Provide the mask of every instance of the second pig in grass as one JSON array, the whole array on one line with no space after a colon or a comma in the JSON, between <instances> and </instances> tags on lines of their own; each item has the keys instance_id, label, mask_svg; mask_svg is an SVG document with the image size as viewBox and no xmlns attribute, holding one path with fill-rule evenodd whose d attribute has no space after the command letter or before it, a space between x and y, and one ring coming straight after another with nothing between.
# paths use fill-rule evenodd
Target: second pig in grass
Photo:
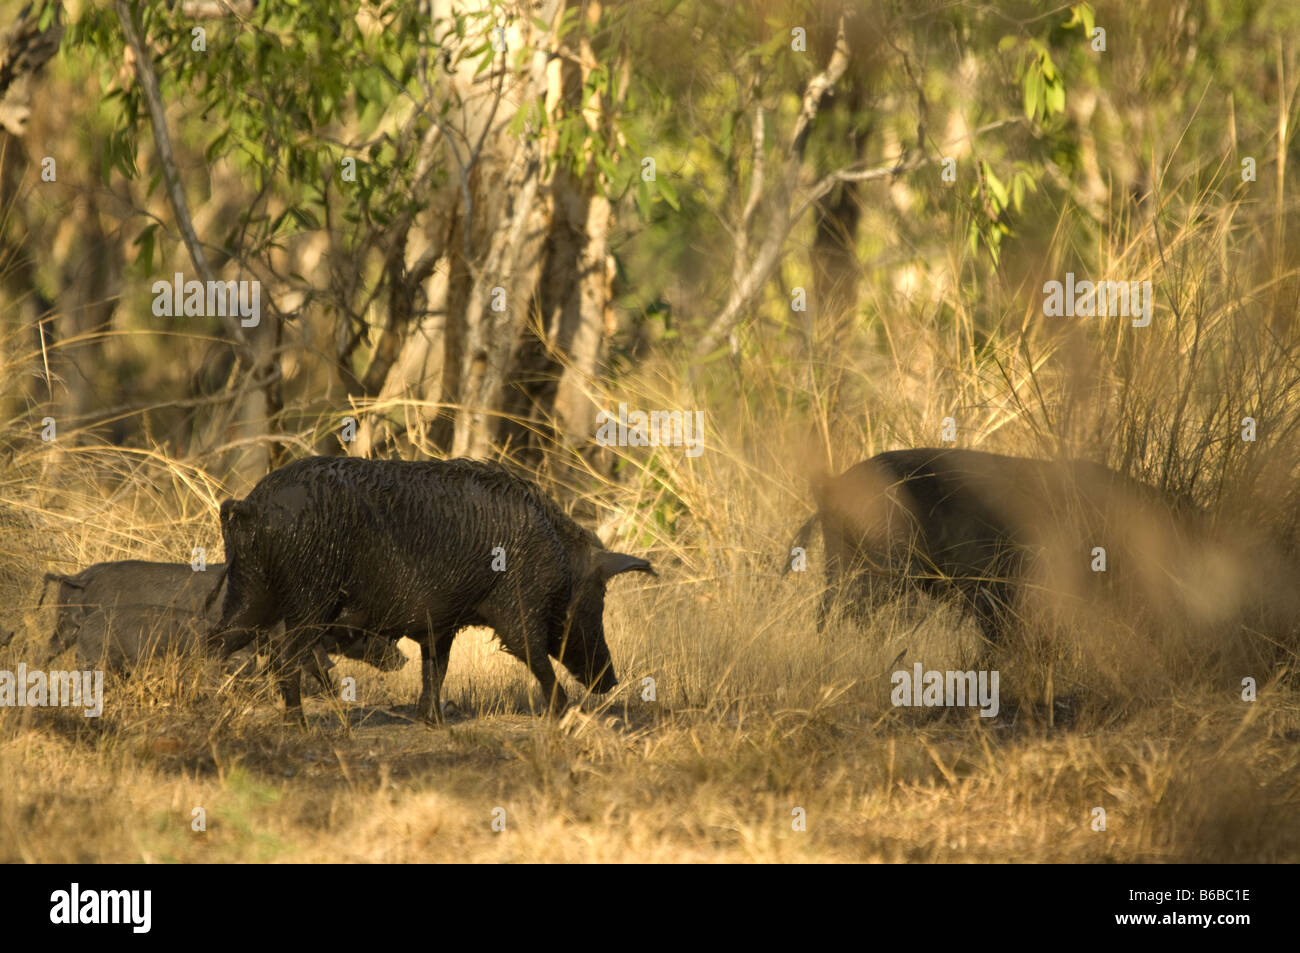
<instances>
[{"instance_id":1,"label":"second pig in grass","mask_svg":"<svg viewBox=\"0 0 1300 953\"><path fill-rule=\"evenodd\" d=\"M421 644L423 686L417 710L427 721L441 720L440 693L453 639L462 627L491 626L505 649L529 666L554 710L568 703L549 660L554 656L587 688L603 694L617 683L602 624L606 585L613 576L629 571L654 572L646 560L606 550L594 534L576 524L540 488L497 465L473 461L387 461L318 457L297 461L269 474L242 500L227 500L221 507L222 531L229 570L222 620L211 636L228 653L284 621L285 633L272 641L287 718L302 719L297 663L309 653L318 633L340 619L395 640L406 635Z\"/></svg>"},{"instance_id":2,"label":"second pig in grass","mask_svg":"<svg viewBox=\"0 0 1300 953\"><path fill-rule=\"evenodd\" d=\"M124 560L97 563L72 575L46 573L45 583L58 582L56 624L48 645L46 663L74 645L79 665L86 668L102 665L110 671L126 674L149 660L168 654L191 656L200 650L203 636L219 618L225 583L225 565L219 563L197 572L188 564ZM306 668L321 690L332 690L329 651L366 662L387 672L403 666L406 659L393 643L341 625L325 632ZM244 658L230 660L234 670L248 675L257 667L252 645L246 648ZM42 591L41 604L48 593Z\"/></svg>"}]
</instances>

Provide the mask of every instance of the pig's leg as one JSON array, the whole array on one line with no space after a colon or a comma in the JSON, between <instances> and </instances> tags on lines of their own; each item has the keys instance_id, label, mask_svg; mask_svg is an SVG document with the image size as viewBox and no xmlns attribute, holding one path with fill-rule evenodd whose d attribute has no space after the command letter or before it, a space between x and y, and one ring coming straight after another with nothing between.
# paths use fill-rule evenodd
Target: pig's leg
<instances>
[{"instance_id":1,"label":"pig's leg","mask_svg":"<svg viewBox=\"0 0 1300 953\"><path fill-rule=\"evenodd\" d=\"M301 708L302 669L309 664L316 669L320 664L314 650L325 640L329 639L333 627L340 613L340 607L336 605L320 607L310 604L302 594L295 592L290 595L291 602L284 606L283 614L285 626L282 636L272 644L279 650L272 653L274 669L286 707L284 719L306 725ZM327 673L322 671L322 684L328 686L332 683Z\"/></svg>"},{"instance_id":2,"label":"pig's leg","mask_svg":"<svg viewBox=\"0 0 1300 953\"><path fill-rule=\"evenodd\" d=\"M987 657L1014 623L1014 602L1017 590L1016 581L1021 578L1024 564L1021 552L1010 548L1002 548L989 562L988 578L978 581L969 598L985 644L983 655Z\"/></svg>"},{"instance_id":3,"label":"pig's leg","mask_svg":"<svg viewBox=\"0 0 1300 953\"><path fill-rule=\"evenodd\" d=\"M300 671L295 669L278 677L278 685L285 704L285 710L283 718L284 723L301 727L306 727L306 718L301 706L301 696Z\"/></svg>"},{"instance_id":4,"label":"pig's leg","mask_svg":"<svg viewBox=\"0 0 1300 953\"><path fill-rule=\"evenodd\" d=\"M338 685L331 672L333 665L324 646L318 642L311 648L312 658L310 664L310 672L320 684L322 693L332 697L338 697L339 690Z\"/></svg>"},{"instance_id":5,"label":"pig's leg","mask_svg":"<svg viewBox=\"0 0 1300 953\"><path fill-rule=\"evenodd\" d=\"M828 562L826 570L825 585L818 601L816 616L816 628L819 633L823 632L830 621L841 594L841 570L838 564Z\"/></svg>"},{"instance_id":6,"label":"pig's leg","mask_svg":"<svg viewBox=\"0 0 1300 953\"><path fill-rule=\"evenodd\" d=\"M987 669L992 668L997 648L1010 624L1012 588L1009 584L1000 582L977 586L967 596L967 609L974 617L981 635L981 645L974 663L975 669Z\"/></svg>"},{"instance_id":7,"label":"pig's leg","mask_svg":"<svg viewBox=\"0 0 1300 953\"><path fill-rule=\"evenodd\" d=\"M825 568L825 587L821 593L816 616L817 631L822 633L844 607L845 597L853 595L852 579L860 561L853 545L839 532L823 522L823 533Z\"/></svg>"},{"instance_id":8,"label":"pig's leg","mask_svg":"<svg viewBox=\"0 0 1300 953\"><path fill-rule=\"evenodd\" d=\"M305 726L306 722L301 705L301 678L303 665L310 653L313 634L311 627L300 621L287 619L283 635L272 642L271 666L285 704L284 719L286 723Z\"/></svg>"},{"instance_id":9,"label":"pig's leg","mask_svg":"<svg viewBox=\"0 0 1300 953\"><path fill-rule=\"evenodd\" d=\"M422 691L417 707L419 716L432 724L442 724L442 716L440 695L448 664L450 651L454 638L454 633L449 635L428 631L420 639L422 662Z\"/></svg>"},{"instance_id":10,"label":"pig's leg","mask_svg":"<svg viewBox=\"0 0 1300 953\"><path fill-rule=\"evenodd\" d=\"M522 638L518 642L524 646L526 663L540 684L547 702L549 714L560 714L568 705L567 695L556 679L553 667L547 649L548 642L545 622L535 617L524 619L522 627Z\"/></svg>"},{"instance_id":11,"label":"pig's leg","mask_svg":"<svg viewBox=\"0 0 1300 953\"><path fill-rule=\"evenodd\" d=\"M295 724L305 727L306 721L301 705L301 667L299 662L300 654L287 642L291 641L287 637L276 643L272 650L270 662L285 706L284 719L285 724Z\"/></svg>"},{"instance_id":12,"label":"pig's leg","mask_svg":"<svg viewBox=\"0 0 1300 953\"><path fill-rule=\"evenodd\" d=\"M510 653L527 665L540 684L551 712L558 713L567 706L567 695L557 682L549 656L553 649L558 655L562 650L562 639L558 634L554 645L550 638L549 619L544 605L524 599L521 593L499 587L493 598L492 604L484 603L478 609L481 619L494 630L502 646Z\"/></svg>"},{"instance_id":13,"label":"pig's leg","mask_svg":"<svg viewBox=\"0 0 1300 953\"><path fill-rule=\"evenodd\" d=\"M548 700L548 710L550 714L557 715L563 712L568 704L567 694L556 679L553 667L548 657L544 654L539 658L530 659L530 669L541 685L544 695Z\"/></svg>"}]
</instances>

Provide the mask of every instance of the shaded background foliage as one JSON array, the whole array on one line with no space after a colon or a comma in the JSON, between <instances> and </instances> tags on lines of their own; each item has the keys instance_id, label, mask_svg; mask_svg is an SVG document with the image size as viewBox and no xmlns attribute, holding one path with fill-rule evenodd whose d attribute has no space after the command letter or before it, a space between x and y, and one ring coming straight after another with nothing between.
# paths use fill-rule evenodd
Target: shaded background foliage
<instances>
[{"instance_id":1,"label":"shaded background foliage","mask_svg":"<svg viewBox=\"0 0 1300 953\"><path fill-rule=\"evenodd\" d=\"M1231 420L1248 407L1273 408L1270 474L1292 463L1288 424L1295 288L1285 187L1296 89L1290 42L1299 15L1287 3L999 4L599 2L57 3L3 6L11 49L24 49L23 24L49 48L12 90L3 140L3 412L12 445L34 453L36 426L53 415L63 443L157 447L209 470L238 492L274 464L301 452L505 456L573 487L632 468L638 486L655 487L653 453L634 459L594 446L595 413L621 395L662 394L672 407L705 408L722 444L752 448L752 463L789 471L790 443L771 432L816 433L809 452L829 463L890 443L936 440L939 405L962 423L961 442L1092 456L1205 502L1221 497L1234 476ZM1143 337L1104 323L1042 317L1041 284L1069 272L1156 282L1160 330ZM175 274L262 282L263 323L245 331L214 318L155 318L150 286ZM148 102L146 75L157 76L160 114ZM338 439L346 417L358 421L356 441ZM57 162L57 181L40 179L45 156ZM158 145L160 124L171 134L171 160ZM1249 156L1259 174L1243 183L1240 162Z\"/></svg>"}]
</instances>

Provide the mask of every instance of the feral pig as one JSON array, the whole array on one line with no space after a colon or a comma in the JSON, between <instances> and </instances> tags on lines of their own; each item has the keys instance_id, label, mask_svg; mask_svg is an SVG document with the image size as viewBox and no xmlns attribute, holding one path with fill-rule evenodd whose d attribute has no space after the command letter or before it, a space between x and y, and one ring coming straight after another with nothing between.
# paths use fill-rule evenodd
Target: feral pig
<instances>
[{"instance_id":1,"label":"feral pig","mask_svg":"<svg viewBox=\"0 0 1300 953\"><path fill-rule=\"evenodd\" d=\"M171 652L188 655L203 649L202 635L218 620L226 573L226 564L216 563L197 573L189 564L127 560L95 564L74 575L46 574L44 583L59 582L56 625L49 642L47 661L75 644L78 664L87 668L101 663L110 671L126 673L146 660ZM312 673L324 689L333 688L327 671L332 665L324 651L339 651L388 671L400 667L406 659L392 643L348 631L331 634L312 661ZM250 650L247 657L237 660L236 670L244 673L256 666Z\"/></svg>"},{"instance_id":2,"label":"feral pig","mask_svg":"<svg viewBox=\"0 0 1300 953\"><path fill-rule=\"evenodd\" d=\"M109 656L117 659L115 670L173 647L182 651L195 647L192 631L201 621L209 600L222 583L225 566L218 563L204 572L196 572L187 564L162 563L134 560L97 563L73 575L46 573L44 583L58 582L56 626L49 642L49 659L76 645L79 662L99 660L90 643L81 644L83 631L89 621L94 632L89 641L101 646L105 628L116 630L120 645L109 647ZM153 609L161 612L137 613L134 623L163 622L156 641L149 632L128 633L129 625L112 625L112 615L126 609ZM169 611L175 617L169 620L164 617Z\"/></svg>"},{"instance_id":3,"label":"feral pig","mask_svg":"<svg viewBox=\"0 0 1300 953\"><path fill-rule=\"evenodd\" d=\"M815 514L798 529L793 546L805 547L815 523L822 525L826 581L816 615L820 631L836 606L859 616L910 586L936 596L955 595L991 644L1007 631L1016 614L1016 601L1026 588L1078 595L1085 593L1097 547L1106 548L1112 561L1121 560L1126 572L1149 573L1152 584L1169 583L1159 576L1176 557L1181 533L1172 511L1157 491L1099 465L1082 461L1050 461L1012 457L972 450L922 448L881 453L836 476L814 480Z\"/></svg>"},{"instance_id":4,"label":"feral pig","mask_svg":"<svg viewBox=\"0 0 1300 953\"><path fill-rule=\"evenodd\" d=\"M479 625L492 628L505 649L528 665L555 711L568 703L547 656L554 656L589 689L603 694L617 683L602 628L606 583L626 571L654 572L646 560L605 550L597 537L571 520L541 489L498 465L461 459L417 462L318 457L296 461L269 474L243 499L222 503L221 522L229 573L223 616L211 638L228 653L283 620L286 630L272 642L288 719L302 720L296 664L331 623L358 626L393 639L409 636L422 646L422 689L417 710L426 721L441 721L440 692L452 643L460 628Z\"/></svg>"},{"instance_id":5,"label":"feral pig","mask_svg":"<svg viewBox=\"0 0 1300 953\"><path fill-rule=\"evenodd\" d=\"M76 659L79 669L102 667L106 671L127 674L148 660L172 653L185 657L194 655L201 645L200 636L204 629L203 617L184 610L162 606L140 605L118 605L112 608L95 608L83 614L75 634Z\"/></svg>"}]
</instances>

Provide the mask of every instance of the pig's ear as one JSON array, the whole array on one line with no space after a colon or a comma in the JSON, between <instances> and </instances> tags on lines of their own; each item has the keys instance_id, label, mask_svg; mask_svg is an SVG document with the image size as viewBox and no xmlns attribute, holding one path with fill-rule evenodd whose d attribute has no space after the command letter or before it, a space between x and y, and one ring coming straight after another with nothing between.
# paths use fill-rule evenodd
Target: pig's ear
<instances>
[{"instance_id":1,"label":"pig's ear","mask_svg":"<svg viewBox=\"0 0 1300 953\"><path fill-rule=\"evenodd\" d=\"M222 502L220 506L220 521L223 526L238 518L247 515L247 508L244 500L233 499L229 499Z\"/></svg>"},{"instance_id":2,"label":"pig's ear","mask_svg":"<svg viewBox=\"0 0 1300 953\"><path fill-rule=\"evenodd\" d=\"M595 574L603 581L607 581L612 577L624 572L633 571L644 572L653 576L657 575L649 562L643 559L620 553L602 550L595 555Z\"/></svg>"}]
</instances>

